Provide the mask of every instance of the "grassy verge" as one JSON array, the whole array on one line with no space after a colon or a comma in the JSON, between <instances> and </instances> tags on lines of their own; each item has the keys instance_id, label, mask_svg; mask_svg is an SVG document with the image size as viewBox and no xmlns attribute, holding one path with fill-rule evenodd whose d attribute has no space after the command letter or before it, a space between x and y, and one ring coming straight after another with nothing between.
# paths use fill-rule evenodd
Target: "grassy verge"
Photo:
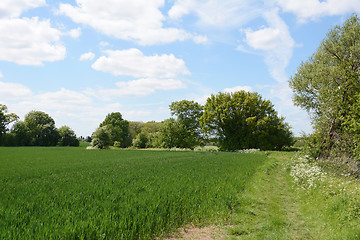
<instances>
[{"instance_id":1,"label":"grassy verge","mask_svg":"<svg viewBox=\"0 0 360 240\"><path fill-rule=\"evenodd\" d=\"M273 152L263 166L245 186L245 191L238 195L240 203L233 216L229 230L229 239L360 239L360 182L347 176L326 173L314 164L303 160L298 161L295 153L283 153Z\"/></svg>"}]
</instances>

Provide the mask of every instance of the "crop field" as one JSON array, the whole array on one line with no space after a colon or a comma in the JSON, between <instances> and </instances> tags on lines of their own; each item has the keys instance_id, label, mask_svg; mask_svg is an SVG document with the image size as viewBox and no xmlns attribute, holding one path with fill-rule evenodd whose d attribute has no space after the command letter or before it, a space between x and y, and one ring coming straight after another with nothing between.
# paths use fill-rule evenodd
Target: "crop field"
<instances>
[{"instance_id":1,"label":"crop field","mask_svg":"<svg viewBox=\"0 0 360 240\"><path fill-rule=\"evenodd\" d=\"M21 148L0 148L0 239L153 239L166 236L175 230L188 224L224 222L228 219L239 201L236 197L242 192L247 182L266 158L265 154L191 152L124 150L87 150L83 148L37 147L25 147Z\"/></svg>"}]
</instances>

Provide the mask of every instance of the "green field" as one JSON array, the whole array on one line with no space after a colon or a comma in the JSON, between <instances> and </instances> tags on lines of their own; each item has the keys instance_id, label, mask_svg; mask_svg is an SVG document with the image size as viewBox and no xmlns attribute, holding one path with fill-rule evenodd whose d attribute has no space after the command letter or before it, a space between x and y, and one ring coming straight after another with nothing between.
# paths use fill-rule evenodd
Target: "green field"
<instances>
[{"instance_id":1,"label":"green field","mask_svg":"<svg viewBox=\"0 0 360 240\"><path fill-rule=\"evenodd\" d=\"M177 229L191 223L197 224L223 222L229 219L235 207L239 204L237 196L243 191L246 184L266 158L264 153L250 154L230 153L152 151L130 150L87 150L83 148L37 147L24 147L20 148L0 148L0 239L150 239L167 235Z\"/></svg>"}]
</instances>

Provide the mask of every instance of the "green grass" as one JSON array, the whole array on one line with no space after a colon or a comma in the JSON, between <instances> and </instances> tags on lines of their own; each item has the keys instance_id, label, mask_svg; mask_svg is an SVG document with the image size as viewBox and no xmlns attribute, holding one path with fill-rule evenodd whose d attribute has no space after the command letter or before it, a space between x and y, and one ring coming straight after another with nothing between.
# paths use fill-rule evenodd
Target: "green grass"
<instances>
[{"instance_id":1,"label":"green grass","mask_svg":"<svg viewBox=\"0 0 360 240\"><path fill-rule=\"evenodd\" d=\"M171 232L190 223L198 224L205 223L223 222L229 219L233 211L240 203L237 195L243 191L245 186L258 167L264 163L266 157L263 153L253 154L195 152L146 151L130 150L86 150L82 148L60 148L24 147L20 148L0 148L0 239L152 239L158 236L165 236Z\"/></svg>"},{"instance_id":2,"label":"green grass","mask_svg":"<svg viewBox=\"0 0 360 240\"><path fill-rule=\"evenodd\" d=\"M235 210L231 220L231 225L228 229L230 239L327 239L331 240L344 239L360 239L360 181L351 177L328 173L323 175L319 181L308 171L309 178L314 184L310 185L303 181L298 184L290 174L291 167L295 164L297 157L296 153L272 152L269 157L254 175L251 180L246 183L244 191L238 195L240 204Z\"/></svg>"}]
</instances>

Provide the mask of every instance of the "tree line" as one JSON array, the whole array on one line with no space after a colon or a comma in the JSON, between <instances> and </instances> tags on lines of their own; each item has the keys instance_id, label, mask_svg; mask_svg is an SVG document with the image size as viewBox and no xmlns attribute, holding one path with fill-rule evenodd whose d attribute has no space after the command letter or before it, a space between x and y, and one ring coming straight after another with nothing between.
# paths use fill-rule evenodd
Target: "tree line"
<instances>
[{"instance_id":1,"label":"tree line","mask_svg":"<svg viewBox=\"0 0 360 240\"><path fill-rule=\"evenodd\" d=\"M109 113L91 136L91 146L101 149L107 148L111 146L123 148L133 147L138 148L184 148L193 149L198 146L210 145L217 145L221 150L230 151L254 148L265 150L281 150L291 145L293 140L289 125L277 113L269 100L265 100L257 93L241 91L233 93L219 93L208 98L204 107L195 101L184 100L171 103L169 107L172 117L161 122L133 122L125 120L120 112ZM46 113L39 111L31 111L25 117L23 122L13 113L7 114L7 109L5 105L1 105L0 118L1 125L0 138L0 145L13 146L79 146L79 142L74 132L67 126L62 126L58 130L55 126L55 121ZM8 130L9 123L13 123L12 127Z\"/></svg>"},{"instance_id":2,"label":"tree line","mask_svg":"<svg viewBox=\"0 0 360 240\"><path fill-rule=\"evenodd\" d=\"M290 126L285 122L284 118L280 117L269 100L265 100L257 93L252 93L243 91L239 91L234 93L219 93L208 98L206 104L203 106L198 103L193 101L185 100L174 102L169 106L172 117L159 123L153 122L142 123L140 122L129 122L123 119L119 112L108 114L97 130L92 134L92 146L99 148L106 148L109 146L121 147L152 148L187 148L192 149L197 146L203 146L208 144L212 144L218 146L220 150L231 151L243 149L256 148L263 150L281 150L287 147L291 146L293 140Z\"/></svg>"},{"instance_id":3,"label":"tree line","mask_svg":"<svg viewBox=\"0 0 360 240\"><path fill-rule=\"evenodd\" d=\"M63 146L79 146L79 141L71 128L67 126L63 126L58 129L56 128L54 119L44 112L40 111L30 111L25 117L24 121L19 121L19 117L13 113L7 113L7 106L0 104L0 146L54 146L58 145ZM10 123L14 123L10 129L9 128Z\"/></svg>"}]
</instances>

